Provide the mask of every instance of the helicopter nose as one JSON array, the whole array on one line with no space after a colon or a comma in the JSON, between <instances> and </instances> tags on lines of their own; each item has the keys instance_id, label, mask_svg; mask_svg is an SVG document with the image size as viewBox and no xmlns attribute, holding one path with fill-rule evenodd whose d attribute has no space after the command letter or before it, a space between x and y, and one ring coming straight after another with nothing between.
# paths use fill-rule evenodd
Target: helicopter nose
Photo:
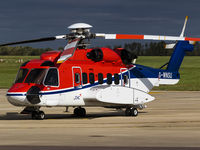
<instances>
[{"instance_id":1,"label":"helicopter nose","mask_svg":"<svg viewBox=\"0 0 200 150\"><path fill-rule=\"evenodd\" d=\"M19 106L23 106L27 104L28 103L26 99L26 94L27 88L30 88L24 84L20 83L15 83L7 92L6 97L7 95L7 99L12 105Z\"/></svg>"},{"instance_id":2,"label":"helicopter nose","mask_svg":"<svg viewBox=\"0 0 200 150\"><path fill-rule=\"evenodd\" d=\"M16 106L23 106L31 103L32 104L37 104L41 102L39 96L40 89L36 86L32 86L27 92L21 93L17 92L19 93L16 92L16 93L11 92L7 92L7 98L10 103Z\"/></svg>"},{"instance_id":3,"label":"helicopter nose","mask_svg":"<svg viewBox=\"0 0 200 150\"><path fill-rule=\"evenodd\" d=\"M36 87L38 86L34 86L23 84L22 84L16 83L18 84L14 84L8 91L6 96L7 96L8 101L12 104L16 106L24 106L32 104L36 104L40 103L39 92L40 92L40 88Z\"/></svg>"},{"instance_id":4,"label":"helicopter nose","mask_svg":"<svg viewBox=\"0 0 200 150\"><path fill-rule=\"evenodd\" d=\"M25 106L27 104L26 97L25 93L19 93L21 94L17 93L13 93L7 92L7 96L6 94L7 98L7 99L9 102L10 103L15 106Z\"/></svg>"}]
</instances>

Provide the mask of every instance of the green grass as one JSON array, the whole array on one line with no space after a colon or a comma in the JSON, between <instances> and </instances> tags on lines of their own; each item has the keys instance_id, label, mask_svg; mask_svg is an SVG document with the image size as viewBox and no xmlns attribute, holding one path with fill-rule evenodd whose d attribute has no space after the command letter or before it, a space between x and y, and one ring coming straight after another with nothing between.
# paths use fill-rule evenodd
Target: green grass
<instances>
[{"instance_id":1,"label":"green grass","mask_svg":"<svg viewBox=\"0 0 200 150\"><path fill-rule=\"evenodd\" d=\"M39 58L39 56L0 56L0 88L8 88L12 85L14 81L19 68L22 63L19 62L20 59L23 59L23 63L24 62L31 59ZM3 62L1 62L1 59L3 59Z\"/></svg>"},{"instance_id":2,"label":"green grass","mask_svg":"<svg viewBox=\"0 0 200 150\"><path fill-rule=\"evenodd\" d=\"M191 91L200 90L200 57L196 56L186 56L180 69L181 79L178 84L174 85L167 86L163 85L158 87L155 87L154 90L174 90L185 91L183 90ZM0 61L2 58L5 62L0 62L0 88L9 88L12 84L15 79L18 70L21 64L22 63L18 63L19 59L23 59L23 62L27 61L27 60L39 58L39 56L0 56ZM140 64L152 67L158 68L164 64L168 61L170 57L164 56L140 56L137 61L138 64Z\"/></svg>"}]
</instances>

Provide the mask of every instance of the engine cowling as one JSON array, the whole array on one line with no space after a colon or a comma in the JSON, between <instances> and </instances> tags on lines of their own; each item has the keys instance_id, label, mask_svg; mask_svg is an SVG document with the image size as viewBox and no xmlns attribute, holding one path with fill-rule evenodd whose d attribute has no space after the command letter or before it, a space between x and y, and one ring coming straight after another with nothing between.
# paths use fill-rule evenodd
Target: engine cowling
<instances>
[{"instance_id":1,"label":"engine cowling","mask_svg":"<svg viewBox=\"0 0 200 150\"><path fill-rule=\"evenodd\" d=\"M138 58L136 54L133 52L129 51L125 49L121 50L121 55L120 53L121 57L123 63L129 65L127 64L131 64L133 60Z\"/></svg>"},{"instance_id":2,"label":"engine cowling","mask_svg":"<svg viewBox=\"0 0 200 150\"><path fill-rule=\"evenodd\" d=\"M101 49L100 48L97 48L93 49L89 52L87 54L87 58L93 60L95 62L102 61L103 59L103 53Z\"/></svg>"}]
</instances>

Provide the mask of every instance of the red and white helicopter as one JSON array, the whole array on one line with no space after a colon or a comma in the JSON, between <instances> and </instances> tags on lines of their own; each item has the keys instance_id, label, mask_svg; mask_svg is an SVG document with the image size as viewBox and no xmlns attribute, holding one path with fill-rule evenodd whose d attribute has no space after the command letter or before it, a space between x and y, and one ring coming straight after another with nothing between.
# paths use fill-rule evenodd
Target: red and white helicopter
<instances>
[{"instance_id":1,"label":"red and white helicopter","mask_svg":"<svg viewBox=\"0 0 200 150\"><path fill-rule=\"evenodd\" d=\"M65 39L63 40L69 40L63 51L51 51L43 53L40 57L40 59L31 60L22 64L17 75L15 82L11 88L7 91L7 98L10 103L16 106L26 106L22 113L32 113L32 119L44 119L46 114L42 111L40 111L40 107L75 107L74 111L74 115L82 117L86 115L86 110L82 107L98 106L112 108L126 108L125 113L126 116L138 116L138 108L144 108L144 104L152 101L156 98L147 93L155 86L158 86L164 84L170 85L178 83L180 76L178 72L186 51L193 51L193 45L188 41L200 41L200 38L191 38L183 36L187 20L187 16L185 22L182 32L180 36L139 35L125 34L116 34L94 33L90 32L91 25L83 23L74 24L68 27L72 31L68 34L51 37L25 41L16 42L12 43L2 44L0 46L46 41ZM87 48L90 39L94 39L98 37L102 37L106 39L135 39L158 40L163 40L176 41L176 44L167 45L168 48L176 47L169 61L166 65L166 69L157 69L136 64L131 62L137 57L126 50L121 48L113 49L103 47L101 48Z\"/></svg>"}]
</instances>

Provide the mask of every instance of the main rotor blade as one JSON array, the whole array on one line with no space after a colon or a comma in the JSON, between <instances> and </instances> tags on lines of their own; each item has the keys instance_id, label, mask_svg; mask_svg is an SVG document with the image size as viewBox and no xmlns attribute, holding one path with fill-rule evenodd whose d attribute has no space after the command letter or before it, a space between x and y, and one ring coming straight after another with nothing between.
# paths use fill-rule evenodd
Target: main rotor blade
<instances>
[{"instance_id":1,"label":"main rotor blade","mask_svg":"<svg viewBox=\"0 0 200 150\"><path fill-rule=\"evenodd\" d=\"M71 57L72 57L77 47L79 42L81 39L79 38L77 38L73 40L68 42L68 43L65 47L63 52L61 53L60 57L57 61L57 63L62 63Z\"/></svg>"},{"instance_id":2,"label":"main rotor blade","mask_svg":"<svg viewBox=\"0 0 200 150\"><path fill-rule=\"evenodd\" d=\"M200 38L186 37L175 36L171 36L155 35L144 35L128 34L110 34L98 33L97 32L96 37L105 37L105 39L135 39L150 40L161 40L166 41L164 40L173 41L200 41Z\"/></svg>"},{"instance_id":3,"label":"main rotor blade","mask_svg":"<svg viewBox=\"0 0 200 150\"><path fill-rule=\"evenodd\" d=\"M66 35L58 35L60 36L50 37L42 38L30 40L21 41L17 42L6 43L4 44L0 44L0 46L4 46L13 45L19 44L32 43L39 42L50 41L58 39L66 39Z\"/></svg>"}]
</instances>

